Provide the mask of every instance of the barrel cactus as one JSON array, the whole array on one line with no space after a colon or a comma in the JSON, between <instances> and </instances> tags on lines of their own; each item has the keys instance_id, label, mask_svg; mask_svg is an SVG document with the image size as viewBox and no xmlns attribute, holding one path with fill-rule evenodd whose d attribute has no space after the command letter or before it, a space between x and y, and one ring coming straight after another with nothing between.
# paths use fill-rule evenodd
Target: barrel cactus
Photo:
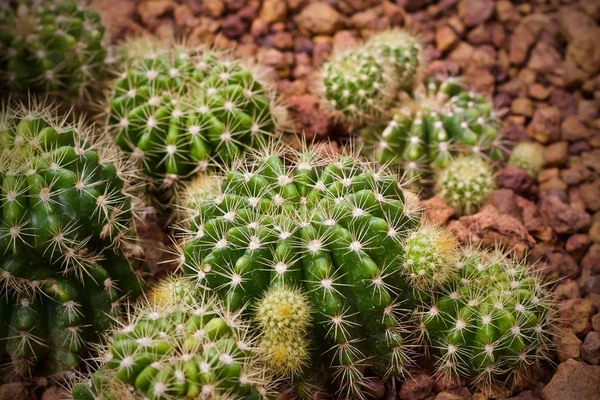
<instances>
[{"instance_id":1,"label":"barrel cactus","mask_svg":"<svg viewBox=\"0 0 600 400\"><path fill-rule=\"evenodd\" d=\"M398 264L403 259L404 251L402 241L419 222L417 214L407 204L400 182L384 170L378 170L361 161L353 154L330 154L318 146L305 148L298 152L282 145L267 147L255 152L215 179L212 190L204 190L202 195L188 195L181 198L196 199L196 204L190 208L182 251L183 270L197 280L197 286L216 291L232 310L249 303L254 303L273 287L299 288L310 294L313 323L308 334L313 336L316 355L326 354L332 365L333 377L340 385L340 394L352 397L361 397L368 380L363 373L367 367L384 377L392 377L404 373L406 352L402 328L401 300L406 284Z\"/></svg>"},{"instance_id":2,"label":"barrel cactus","mask_svg":"<svg viewBox=\"0 0 600 400\"><path fill-rule=\"evenodd\" d=\"M79 97L87 95L91 85L105 77L107 66L112 60L105 36L105 29L98 14L89 8L86 0L29 0L25 1L8 1L0 5L0 68L2 85L12 92L43 91L59 94L70 97Z\"/></svg>"},{"instance_id":3,"label":"barrel cactus","mask_svg":"<svg viewBox=\"0 0 600 400\"><path fill-rule=\"evenodd\" d=\"M212 162L227 163L238 157L247 148L257 146L278 131L285 117L275 100L274 92L257 68L218 52L188 48L184 46L172 47L150 40L138 40L125 44L122 50L123 65L110 95L109 114L109 123L115 135L117 144L137 161L144 173L157 188L171 192L181 180L185 180L196 173L206 171Z\"/></svg>"},{"instance_id":4,"label":"barrel cactus","mask_svg":"<svg viewBox=\"0 0 600 400\"><path fill-rule=\"evenodd\" d=\"M479 250L467 249L460 261L456 265L454 277L436 293L431 304L424 307L421 313L423 330L436 359L436 369L438 374L454 379L464 378L484 392L491 393L503 387L513 388L517 384L522 383L549 357L555 312L551 293L542 279L527 264L509 259L501 252L486 253Z\"/></svg>"},{"instance_id":5,"label":"barrel cactus","mask_svg":"<svg viewBox=\"0 0 600 400\"><path fill-rule=\"evenodd\" d=\"M502 144L499 129L499 123L496 119L490 102L482 95L466 90L458 78L449 78L441 82L431 79L416 89L413 95L414 99L406 99L401 103L397 112L386 126L374 126L363 129L361 133L368 149L373 154L376 161L383 164L397 164L404 170L409 178L424 178L430 170L446 167L454 154L472 154L492 160L499 160L502 155Z\"/></svg>"},{"instance_id":6,"label":"barrel cactus","mask_svg":"<svg viewBox=\"0 0 600 400\"><path fill-rule=\"evenodd\" d=\"M23 376L36 375L38 364L44 374L55 374L74 366L85 340L90 340L108 326L118 307L118 302L124 295L138 293L141 286L140 277L128 260L140 256L141 251L134 241L132 206L134 188L129 185L134 174L113 144L93 138L92 131L80 123L56 117L51 107L33 103L4 106L0 114L0 219L0 282L2 306L7 308L0 321L2 336L0 352L9 354L16 373Z\"/></svg>"},{"instance_id":7,"label":"barrel cactus","mask_svg":"<svg viewBox=\"0 0 600 400\"><path fill-rule=\"evenodd\" d=\"M150 399L182 399L186 398L219 399L253 399L266 398L270 393L270 386L273 382L255 355L253 340L248 327L237 313L229 313L215 300L207 297L197 298L189 296L190 290L184 290L186 297L157 295L158 303L147 301L132 307L127 318L107 336L106 344L102 346L99 360L101 367L87 382L81 382L72 387L73 400L92 400L100 398L110 400L144 397ZM168 282L180 289L187 284L175 281ZM133 386L133 391L123 388Z\"/></svg>"},{"instance_id":8,"label":"barrel cactus","mask_svg":"<svg viewBox=\"0 0 600 400\"><path fill-rule=\"evenodd\" d=\"M519 142L512 150L508 161L508 165L523 169L531 178L536 179L538 175L544 167L545 163L544 149L543 146L535 142Z\"/></svg>"}]
</instances>

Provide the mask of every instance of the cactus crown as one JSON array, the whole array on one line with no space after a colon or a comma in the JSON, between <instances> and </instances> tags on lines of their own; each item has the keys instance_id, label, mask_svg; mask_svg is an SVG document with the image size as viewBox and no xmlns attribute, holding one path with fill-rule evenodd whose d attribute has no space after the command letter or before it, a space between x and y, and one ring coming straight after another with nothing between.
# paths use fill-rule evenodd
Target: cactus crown
<instances>
[{"instance_id":1,"label":"cactus crown","mask_svg":"<svg viewBox=\"0 0 600 400\"><path fill-rule=\"evenodd\" d=\"M536 179L539 173L543 168L545 163L544 150L543 146L535 142L520 142L513 148L508 161L508 165L514 166L523 169L531 178Z\"/></svg>"},{"instance_id":2,"label":"cactus crown","mask_svg":"<svg viewBox=\"0 0 600 400\"><path fill-rule=\"evenodd\" d=\"M3 71L0 79L11 92L22 92L40 90L68 95L70 97L86 97L91 85L104 77L107 66L112 60L104 37L105 29L98 14L87 7L87 0L37 0L33 1L7 2L0 6L0 71Z\"/></svg>"}]
</instances>

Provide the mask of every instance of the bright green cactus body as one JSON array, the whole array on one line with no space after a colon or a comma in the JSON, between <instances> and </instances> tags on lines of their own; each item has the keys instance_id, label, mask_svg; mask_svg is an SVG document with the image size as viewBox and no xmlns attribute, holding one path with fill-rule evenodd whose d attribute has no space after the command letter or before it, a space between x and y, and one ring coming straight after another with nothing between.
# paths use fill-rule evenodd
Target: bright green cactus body
<instances>
[{"instance_id":1,"label":"bright green cactus body","mask_svg":"<svg viewBox=\"0 0 600 400\"><path fill-rule=\"evenodd\" d=\"M0 282L2 301L13 310L2 315L2 326L9 338L5 349L19 375L31 375L46 355L58 358L48 362L48 373L57 373L62 366L71 367L82 344L82 337L92 338L94 333L105 329L122 296L139 292L141 283L125 256L137 256L142 252L129 238L133 226L130 181L131 173L114 145L92 139L92 131L79 124L55 118L51 109L40 104L7 106L0 114L0 252Z\"/></svg>"},{"instance_id":2,"label":"bright green cactus body","mask_svg":"<svg viewBox=\"0 0 600 400\"><path fill-rule=\"evenodd\" d=\"M143 397L150 399L187 399L191 398L222 399L255 399L264 398L269 394L268 387L272 383L254 355L253 340L248 331L248 326L241 321L238 314L230 314L224 311L218 302L208 299L195 300L192 296L178 301L161 302L157 305L150 303L132 308L127 321L122 322L120 327L114 330L102 350L102 368L93 374L90 381L77 384L72 389L73 400L92 400L100 398L108 400ZM124 385L132 385L136 392L121 398Z\"/></svg>"},{"instance_id":3,"label":"bright green cactus body","mask_svg":"<svg viewBox=\"0 0 600 400\"><path fill-rule=\"evenodd\" d=\"M508 165L517 167L523 169L531 178L536 179L543 168L545 164L544 147L538 143L532 142L520 142L512 150L508 161Z\"/></svg>"},{"instance_id":4,"label":"bright green cactus body","mask_svg":"<svg viewBox=\"0 0 600 400\"><path fill-rule=\"evenodd\" d=\"M419 220L407 204L398 179L382 170L374 170L351 155L327 155L318 146L298 153L287 147L273 150L264 149L227 172L203 197L188 194L185 198L196 200L196 204L187 204L190 213L188 237L183 246L184 270L197 279L198 285L218 292L231 308L235 309L260 298L269 287L281 285L305 289L310 295L315 323L312 334L322 353L328 353L341 387L340 391L349 397L362 397L364 367L370 366L383 376L396 376L404 371L405 351L400 326L400 302L405 283L398 264L402 262L404 253L402 241Z\"/></svg>"},{"instance_id":5,"label":"bright green cactus body","mask_svg":"<svg viewBox=\"0 0 600 400\"><path fill-rule=\"evenodd\" d=\"M491 104L484 96L466 91L458 79L449 78L441 83L430 79L425 87L416 88L414 99L402 105L389 123L384 128L370 127L361 131L367 147L373 151L375 160L382 164L397 164L406 172L408 178L419 178L431 169L446 168L453 155L464 153L497 160L501 157L501 144L498 121L495 119Z\"/></svg>"},{"instance_id":6,"label":"bright green cactus body","mask_svg":"<svg viewBox=\"0 0 600 400\"><path fill-rule=\"evenodd\" d=\"M265 138L274 134L282 121L276 117L277 109L273 92L255 69L244 65L241 61L230 59L226 55L207 50L203 53L182 47L165 48L156 43L134 42L123 50L126 60L121 76L115 83L113 96L110 106L110 124L115 132L117 144L139 162L142 170L161 188L169 188L197 172L205 172L212 162L227 163L237 158L249 147L258 146Z\"/></svg>"},{"instance_id":7,"label":"bright green cactus body","mask_svg":"<svg viewBox=\"0 0 600 400\"><path fill-rule=\"evenodd\" d=\"M2 85L12 92L43 91L77 97L88 94L90 86L105 76L107 63L111 61L104 37L105 29L98 14L87 7L87 1L71 0L30 0L15 2L8 1L0 6L0 68Z\"/></svg>"},{"instance_id":8,"label":"bright green cactus body","mask_svg":"<svg viewBox=\"0 0 600 400\"><path fill-rule=\"evenodd\" d=\"M468 250L457 265L456 276L435 295L433 303L425 308L422 314L422 321L425 335L436 356L437 373L456 379L464 378L484 391L492 391L503 385L511 388L530 376L533 371L540 366L540 362L548 358L548 352L551 346L552 325L555 314L550 291L544 285L541 279L532 272L531 268L519 262L511 261L503 254L486 253Z\"/></svg>"},{"instance_id":9,"label":"bright green cactus body","mask_svg":"<svg viewBox=\"0 0 600 400\"><path fill-rule=\"evenodd\" d=\"M475 214L481 208L495 189L495 182L492 169L488 162L479 157L471 155L472 156L461 156L452 160L446 168L440 171L436 179L435 192L446 201L447 204L452 207L459 216Z\"/></svg>"}]
</instances>

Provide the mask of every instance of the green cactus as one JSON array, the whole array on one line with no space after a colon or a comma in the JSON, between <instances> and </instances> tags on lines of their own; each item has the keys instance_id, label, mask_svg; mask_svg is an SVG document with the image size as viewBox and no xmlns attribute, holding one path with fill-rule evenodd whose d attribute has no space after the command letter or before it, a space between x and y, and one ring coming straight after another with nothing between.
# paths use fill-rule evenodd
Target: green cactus
<instances>
[{"instance_id":1,"label":"green cactus","mask_svg":"<svg viewBox=\"0 0 600 400\"><path fill-rule=\"evenodd\" d=\"M461 156L451 161L447 168L440 171L436 179L435 193L444 199L448 205L452 207L459 216L470 215L478 212L482 205L487 201L489 197L495 189L495 184L494 175L491 167L488 162L479 157L471 155L472 156Z\"/></svg>"},{"instance_id":2,"label":"green cactus","mask_svg":"<svg viewBox=\"0 0 600 400\"><path fill-rule=\"evenodd\" d=\"M185 298L175 295L167 303L162 297L157 305L149 301L133 307L124 322L108 336L106 345L102 346L100 360L101 368L93 374L89 381L76 384L72 390L73 400L91 400L99 398L110 400L121 399L116 395L123 392L123 386L132 385L137 395L150 399L179 399L190 398L225 399L253 399L266 398L270 393L270 386L273 382L255 354L253 337L249 334L249 327L239 318L239 314L227 313L218 302L208 298L195 299L189 296ZM183 287L175 281L170 281L171 286Z\"/></svg>"},{"instance_id":3,"label":"green cactus","mask_svg":"<svg viewBox=\"0 0 600 400\"><path fill-rule=\"evenodd\" d=\"M98 14L87 7L87 0L27 0L25 1L5 1L0 7L0 81L4 87L12 92L44 91L72 97L82 97L88 94L91 85L105 77L107 65L112 59L104 39L105 29Z\"/></svg>"},{"instance_id":4,"label":"green cactus","mask_svg":"<svg viewBox=\"0 0 600 400\"><path fill-rule=\"evenodd\" d=\"M177 183L188 178L198 172L206 171L212 162L227 163L238 157L248 147L255 147L278 131L285 118L280 107L275 103L275 94L257 68L246 65L243 61L231 59L228 55L206 50L202 52L182 46L173 48L153 41L141 40L126 44L122 51L124 60L122 70L111 94L109 123L116 136L116 143L136 160L147 177L161 190L175 188Z\"/></svg>"},{"instance_id":5,"label":"green cactus","mask_svg":"<svg viewBox=\"0 0 600 400\"><path fill-rule=\"evenodd\" d=\"M508 165L517 167L523 169L532 178L536 181L538 175L543 168L545 163L544 148L540 144L533 142L520 142L513 148L508 161Z\"/></svg>"},{"instance_id":6,"label":"green cactus","mask_svg":"<svg viewBox=\"0 0 600 400\"><path fill-rule=\"evenodd\" d=\"M190 209L182 255L184 271L196 279L199 286L217 291L232 310L257 301L269 287L284 285L303 289L309 293L315 322L310 330L316 347L313 354L325 353L332 364L333 376L340 384L340 393L350 397L364 397L363 388L368 383L363 370L369 366L383 377L399 376L405 371L406 347L402 333L400 303L406 286L400 270L396 267L404 255L402 241L418 223L418 216L408 207L399 181L384 170L375 170L351 154L329 154L319 146L305 148L301 153L282 145L263 149L246 158L219 179L214 178L215 186L199 195L187 195L181 197L195 200L195 206Z\"/></svg>"},{"instance_id":7,"label":"green cactus","mask_svg":"<svg viewBox=\"0 0 600 400\"><path fill-rule=\"evenodd\" d=\"M327 106L332 114L338 118L353 123L363 123L380 116L385 115L395 98L398 90L411 88L422 62L421 57L421 46L414 37L404 32L391 30L376 35L360 47L351 49L335 54L322 67L320 80L321 92Z\"/></svg>"},{"instance_id":8,"label":"green cactus","mask_svg":"<svg viewBox=\"0 0 600 400\"><path fill-rule=\"evenodd\" d=\"M84 338L90 338L107 327L122 295L139 293L141 283L128 260L141 255L142 249L133 242L132 191L129 181L133 173L113 144L93 138L93 132L81 123L72 123L56 117L51 107L33 102L3 106L0 112L0 251L0 277L1 301L12 310L3 314L0 323L8 341L2 341L18 375L32 375L37 365L44 364L50 374L58 373L60 368L73 366Z\"/></svg>"},{"instance_id":9,"label":"green cactus","mask_svg":"<svg viewBox=\"0 0 600 400\"><path fill-rule=\"evenodd\" d=\"M441 82L430 80L416 89L414 93L414 99L404 102L385 128L374 126L360 130L367 148L373 154L376 161L382 164L392 164L399 165L410 179L422 178L432 169L445 168L454 154L472 154L497 161L502 155L502 145L499 130L499 124L495 117L491 104L484 96L466 91L458 78L449 78Z\"/></svg>"},{"instance_id":10,"label":"green cactus","mask_svg":"<svg viewBox=\"0 0 600 400\"><path fill-rule=\"evenodd\" d=\"M555 314L551 293L538 275L528 266L520 262L510 260L500 252L487 253L477 250L468 249L456 267L454 277L434 297L432 304L425 307L421 312L423 332L436 357L436 369L438 374L454 379L464 378L484 392L491 393L504 385L511 388L527 379L543 360L548 359Z\"/></svg>"}]
</instances>

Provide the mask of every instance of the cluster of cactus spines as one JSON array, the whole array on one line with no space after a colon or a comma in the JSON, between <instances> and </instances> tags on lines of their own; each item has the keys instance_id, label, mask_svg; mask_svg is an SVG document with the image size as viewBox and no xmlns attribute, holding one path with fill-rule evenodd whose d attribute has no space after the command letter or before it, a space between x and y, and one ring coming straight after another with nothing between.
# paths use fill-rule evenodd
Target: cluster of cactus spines
<instances>
[{"instance_id":1,"label":"cluster of cactus spines","mask_svg":"<svg viewBox=\"0 0 600 400\"><path fill-rule=\"evenodd\" d=\"M3 332L1 353L10 355L13 371L20 375L55 374L72 368L78 361L77 357L84 344L110 325L110 316L115 316L121 296L138 293L141 288L140 277L127 258L140 256L142 251L132 240L132 193L129 181L133 173L122 159L114 145L94 138L90 129L78 122L70 123L67 117L58 119L50 106L32 102L3 106L0 115L0 209L0 302L8 308L0 320L0 328ZM43 371L35 370L41 364Z\"/></svg>"},{"instance_id":2,"label":"cluster of cactus spines","mask_svg":"<svg viewBox=\"0 0 600 400\"><path fill-rule=\"evenodd\" d=\"M397 164L406 172L409 178L422 176L430 170L446 167L455 154L471 154L493 160L499 160L502 155L502 144L499 131L499 125L489 100L477 93L466 91L459 79L450 77L443 81L430 80L416 89L413 95L414 99L408 100L401 105L386 127L369 127L361 131L367 145L371 150L376 161L383 164Z\"/></svg>"},{"instance_id":3,"label":"cluster of cactus spines","mask_svg":"<svg viewBox=\"0 0 600 400\"><path fill-rule=\"evenodd\" d=\"M226 54L213 51L188 48L184 46L172 47L156 42L141 39L128 44L122 50L125 60L110 96L109 124L116 136L116 143L136 160L145 174L160 189L169 189L198 172L206 171L213 163L225 164L235 159L249 147L257 146L276 133L285 119L280 107L276 104L274 92L260 70Z\"/></svg>"},{"instance_id":4,"label":"cluster of cactus spines","mask_svg":"<svg viewBox=\"0 0 600 400\"><path fill-rule=\"evenodd\" d=\"M404 254L402 242L418 224L418 216L406 208L404 193L398 179L383 169L376 169L360 160L355 154L328 154L321 146L307 147L298 152L285 145L262 148L242 160L215 182L217 186L193 209L189 210L186 238L182 246L183 269L189 274L196 277L198 285L216 291L232 309L257 300L270 286L283 284L309 291L314 321L312 332L317 351L327 353L342 393L351 397L362 397L364 386L369 383L362 372L369 365L384 377L401 375L405 369L406 348L402 331L400 302L405 285L401 270L397 266Z\"/></svg>"},{"instance_id":5,"label":"cluster of cactus spines","mask_svg":"<svg viewBox=\"0 0 600 400\"><path fill-rule=\"evenodd\" d=\"M107 66L112 60L104 35L105 29L98 14L87 7L87 0L33 0L31 1L8 1L0 5L0 80L5 88L12 92L43 91L74 97L86 97L91 86L105 77Z\"/></svg>"},{"instance_id":6,"label":"cluster of cactus spines","mask_svg":"<svg viewBox=\"0 0 600 400\"><path fill-rule=\"evenodd\" d=\"M405 255L403 267L412 288L418 291L424 291L426 295L437 288L444 284L454 271L455 265L458 260L458 243L455 237L446 229L442 227L428 223L422 225L418 230L411 233L405 242Z\"/></svg>"},{"instance_id":7,"label":"cluster of cactus spines","mask_svg":"<svg viewBox=\"0 0 600 400\"><path fill-rule=\"evenodd\" d=\"M326 104L333 115L342 120L354 123L363 123L384 114L393 102L399 89L412 87L417 72L421 66L421 47L416 38L405 32L391 30L374 36L360 47L351 49L335 54L323 65L320 81L322 95Z\"/></svg>"},{"instance_id":8,"label":"cluster of cactus spines","mask_svg":"<svg viewBox=\"0 0 600 400\"><path fill-rule=\"evenodd\" d=\"M536 179L538 175L545 165L544 147L536 142L521 142L513 148L508 161L508 165L514 166L523 169L531 178Z\"/></svg>"},{"instance_id":9,"label":"cluster of cactus spines","mask_svg":"<svg viewBox=\"0 0 600 400\"><path fill-rule=\"evenodd\" d=\"M511 388L529 377L539 367L541 362L548 359L552 341L554 313L552 296L546 285L530 266L510 259L506 255L499 252L486 253L479 250L468 249L457 264L454 276L435 296L430 305L425 306L421 313L423 332L436 357L437 373L454 379L465 378L475 387L490 393L504 386Z\"/></svg>"},{"instance_id":10,"label":"cluster of cactus spines","mask_svg":"<svg viewBox=\"0 0 600 400\"><path fill-rule=\"evenodd\" d=\"M147 301L132 307L126 319L108 335L106 343L102 346L98 360L101 368L91 376L91 381L76 384L72 390L74 400L103 399L115 398L115 391L123 391L122 386L132 385L137 395L152 399L202 398L211 399L242 399L265 398L269 393L269 386L273 383L255 354L254 339L250 334L248 325L240 318L239 313L228 313L217 300L207 297L197 298L191 297L181 298L181 293L175 293L167 303L162 297L157 304ZM170 288L185 288L188 284L171 281L163 290Z\"/></svg>"},{"instance_id":11,"label":"cluster of cactus spines","mask_svg":"<svg viewBox=\"0 0 600 400\"><path fill-rule=\"evenodd\" d=\"M439 172L436 178L435 190L436 194L443 198L449 206L451 206L459 216L476 214L495 189L494 173L488 161L476 156L471 155L469 156L460 156L452 160L448 166Z\"/></svg>"}]
</instances>

